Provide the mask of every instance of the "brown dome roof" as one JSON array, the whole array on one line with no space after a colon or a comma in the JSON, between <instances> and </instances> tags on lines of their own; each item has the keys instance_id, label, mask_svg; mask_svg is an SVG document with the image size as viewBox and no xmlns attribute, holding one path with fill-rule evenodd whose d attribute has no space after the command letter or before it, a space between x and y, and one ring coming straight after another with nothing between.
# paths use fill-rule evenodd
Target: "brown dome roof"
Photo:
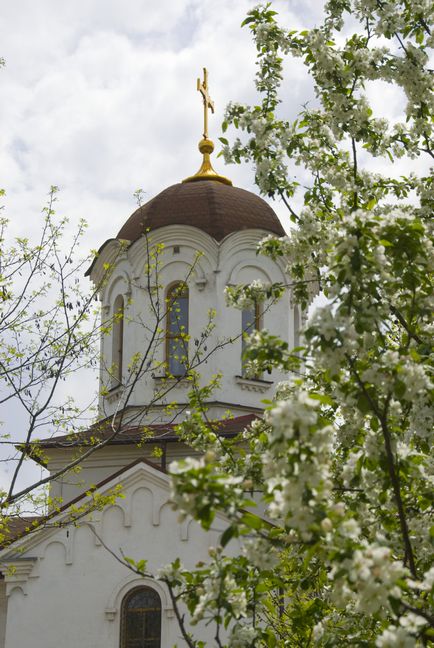
<instances>
[{"instance_id":1,"label":"brown dome roof","mask_svg":"<svg viewBox=\"0 0 434 648\"><path fill-rule=\"evenodd\" d=\"M281 236L286 234L276 214L264 200L252 193L245 190L214 181L201 180L197 182L180 183L167 188L133 213L118 233L117 238L132 241L136 240L147 230L154 230L168 225L179 224L197 227L219 241L230 233L247 229L262 229Z\"/></svg>"}]
</instances>

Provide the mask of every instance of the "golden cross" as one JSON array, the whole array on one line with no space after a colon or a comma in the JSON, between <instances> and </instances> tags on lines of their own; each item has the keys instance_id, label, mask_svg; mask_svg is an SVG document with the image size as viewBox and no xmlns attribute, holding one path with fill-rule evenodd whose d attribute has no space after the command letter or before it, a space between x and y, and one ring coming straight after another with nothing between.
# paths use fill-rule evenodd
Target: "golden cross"
<instances>
[{"instance_id":1,"label":"golden cross","mask_svg":"<svg viewBox=\"0 0 434 648\"><path fill-rule=\"evenodd\" d=\"M211 99L208 93L208 76L207 69L203 67L203 82L200 81L200 78L197 79L197 90L202 94L204 107L204 130L203 135L204 139L208 139L208 108L210 108L212 113L214 113L214 103Z\"/></svg>"}]
</instances>

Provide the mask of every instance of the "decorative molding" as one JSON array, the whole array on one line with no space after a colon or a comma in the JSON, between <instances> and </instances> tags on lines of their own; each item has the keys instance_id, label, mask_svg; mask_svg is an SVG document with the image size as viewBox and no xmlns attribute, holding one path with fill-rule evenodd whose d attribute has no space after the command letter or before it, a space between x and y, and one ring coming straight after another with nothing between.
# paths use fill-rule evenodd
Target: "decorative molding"
<instances>
[{"instance_id":1,"label":"decorative molding","mask_svg":"<svg viewBox=\"0 0 434 648\"><path fill-rule=\"evenodd\" d=\"M89 515L89 519L84 521L83 525L88 527L92 532L95 546L102 546L101 535L102 537L102 526L103 512L99 510L92 511Z\"/></svg>"},{"instance_id":2,"label":"decorative molding","mask_svg":"<svg viewBox=\"0 0 434 648\"><path fill-rule=\"evenodd\" d=\"M65 531L66 539L64 543L65 547L65 565L72 565L74 557L74 537L76 530L76 526L70 525Z\"/></svg>"},{"instance_id":3,"label":"decorative molding","mask_svg":"<svg viewBox=\"0 0 434 648\"><path fill-rule=\"evenodd\" d=\"M169 619L174 617L174 610L168 594L167 589L162 583L157 580L146 577L133 577L129 576L121 582L116 585L111 594L107 602L105 609L105 616L108 621L114 621L121 606L124 596L135 587L146 586L156 591L160 597L161 602L165 617Z\"/></svg>"},{"instance_id":4,"label":"decorative molding","mask_svg":"<svg viewBox=\"0 0 434 648\"><path fill-rule=\"evenodd\" d=\"M189 527L193 520L191 517L187 517L181 522L180 527L180 537L181 541L188 541L189 539Z\"/></svg>"},{"instance_id":5,"label":"decorative molding","mask_svg":"<svg viewBox=\"0 0 434 648\"><path fill-rule=\"evenodd\" d=\"M111 404L122 397L124 389L123 385L121 384L117 386L110 389L109 393L104 397L107 402L107 403Z\"/></svg>"},{"instance_id":6,"label":"decorative molding","mask_svg":"<svg viewBox=\"0 0 434 648\"><path fill-rule=\"evenodd\" d=\"M205 276L201 276L196 279L194 283L199 291L203 291L207 283L208 283L206 278Z\"/></svg>"},{"instance_id":7,"label":"decorative molding","mask_svg":"<svg viewBox=\"0 0 434 648\"><path fill-rule=\"evenodd\" d=\"M106 608L105 610L105 614L108 621L114 621L117 611L115 608Z\"/></svg>"},{"instance_id":8,"label":"decorative molding","mask_svg":"<svg viewBox=\"0 0 434 648\"><path fill-rule=\"evenodd\" d=\"M86 275L89 275L95 287L99 287L99 286L106 275L106 263L111 265L115 263L119 257L122 244L118 239L108 239L100 249L98 254L94 259L91 265L87 270ZM105 292L105 287L101 290L100 294Z\"/></svg>"},{"instance_id":9,"label":"decorative molding","mask_svg":"<svg viewBox=\"0 0 434 648\"><path fill-rule=\"evenodd\" d=\"M194 255L198 249L203 251L208 262L211 261L212 266L217 257L219 248L219 244L215 239L205 232L193 226L189 225L174 224L165 226L153 231L149 238L149 246L152 250L156 245L163 243L166 249L172 247L175 240L181 249L181 256L185 256L185 253ZM134 259L133 264L137 260L133 257L143 257L146 251L144 246L140 243L142 239L137 239L137 241L133 242L129 250L130 254Z\"/></svg>"},{"instance_id":10,"label":"decorative molding","mask_svg":"<svg viewBox=\"0 0 434 648\"><path fill-rule=\"evenodd\" d=\"M16 559L7 564L7 569L3 572L6 585L6 596L9 596L14 589L17 588L21 589L24 595L27 595L27 582L38 558L33 558Z\"/></svg>"},{"instance_id":11,"label":"decorative molding","mask_svg":"<svg viewBox=\"0 0 434 648\"><path fill-rule=\"evenodd\" d=\"M222 259L227 259L235 250L235 253L246 250L255 251L258 244L261 240L272 233L269 231L255 228L233 232L225 237L220 243L221 253ZM265 271L264 262L271 269L272 265L280 269L283 280L287 280L286 265L282 257L278 257L272 261L263 257L261 267ZM275 233L274 237L279 238Z\"/></svg>"},{"instance_id":12,"label":"decorative molding","mask_svg":"<svg viewBox=\"0 0 434 648\"><path fill-rule=\"evenodd\" d=\"M116 273L113 271L108 284L104 290L104 295L105 297L104 302L110 304L112 307L115 297L118 295L123 295L131 291L131 277L129 272L116 266ZM126 256L116 258L116 263L126 259Z\"/></svg>"},{"instance_id":13,"label":"decorative molding","mask_svg":"<svg viewBox=\"0 0 434 648\"><path fill-rule=\"evenodd\" d=\"M178 388L191 387L191 381L186 378L180 378L180 379L164 376L155 376L154 374L153 378L156 384L159 385L164 384L172 388Z\"/></svg>"},{"instance_id":14,"label":"decorative molding","mask_svg":"<svg viewBox=\"0 0 434 648\"><path fill-rule=\"evenodd\" d=\"M248 273L251 278L247 280L248 284L256 278L266 282L264 283L272 284L277 278L272 278L270 271L272 268L264 268L264 263L258 261L257 257L253 258L242 258L234 265L230 271L227 281L227 285L236 285L246 283L246 281L240 281L240 274L243 270L248 272Z\"/></svg>"},{"instance_id":15,"label":"decorative molding","mask_svg":"<svg viewBox=\"0 0 434 648\"><path fill-rule=\"evenodd\" d=\"M240 376L235 376L235 382L240 386L242 390L247 391L261 393L267 392L274 383L274 381L268 381L256 379L251 379Z\"/></svg>"}]
</instances>

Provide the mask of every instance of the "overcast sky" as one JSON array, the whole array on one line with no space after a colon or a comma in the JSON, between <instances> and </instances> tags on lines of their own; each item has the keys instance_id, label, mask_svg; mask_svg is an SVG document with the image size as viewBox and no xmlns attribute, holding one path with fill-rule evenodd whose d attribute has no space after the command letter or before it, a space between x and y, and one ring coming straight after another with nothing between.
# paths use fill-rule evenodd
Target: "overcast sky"
<instances>
[{"instance_id":1,"label":"overcast sky","mask_svg":"<svg viewBox=\"0 0 434 648\"><path fill-rule=\"evenodd\" d=\"M57 185L61 188L59 209L74 221L83 216L89 223L88 247L98 247L107 237L115 235L134 207L133 192L140 186L148 198L196 171L200 162L197 144L201 134L202 109L195 81L204 66L209 69L210 91L217 108L210 125L211 137L217 139L225 105L231 100L246 102L254 101L255 52L248 29L239 27L248 10L257 3L246 0L76 0L3 0L0 12L0 53L7 65L0 73L1 95L0 109L1 139L0 157L1 185L7 192L7 212L17 230L32 227L50 186ZM321 2L290 0L275 3L287 25L296 28L314 23ZM305 98L303 90L305 80L300 67L294 64L290 87L295 112ZM234 167L224 171L239 186L253 189L251 169ZM222 172L223 160L214 163Z\"/></svg>"}]
</instances>

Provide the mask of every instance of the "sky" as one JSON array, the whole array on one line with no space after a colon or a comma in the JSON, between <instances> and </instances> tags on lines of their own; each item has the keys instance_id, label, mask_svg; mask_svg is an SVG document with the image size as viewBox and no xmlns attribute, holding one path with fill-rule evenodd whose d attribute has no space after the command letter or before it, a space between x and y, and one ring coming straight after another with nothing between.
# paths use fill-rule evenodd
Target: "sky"
<instances>
[{"instance_id":1,"label":"sky","mask_svg":"<svg viewBox=\"0 0 434 648\"><path fill-rule=\"evenodd\" d=\"M210 93L216 105L216 111L210 122L210 136L217 140L225 106L229 101L254 102L256 96L253 81L255 70L255 52L248 29L239 27L248 10L257 3L246 0L162 0L158 2L147 0L81 0L74 2L47 0L3 0L1 9L0 54L6 61L6 67L0 71L1 102L0 109L1 136L0 151L1 185L7 192L7 212L16 231L33 229L51 184L61 187L58 209L74 223L83 216L89 223L88 248L98 247L107 237L115 235L135 206L133 193L138 187L144 190L146 199L196 171L201 162L196 146L201 134L202 108L195 81L205 65L209 71ZM286 24L298 28L314 22L321 2L279 1L275 4ZM253 189L251 168L233 167L224 171L236 185ZM305 78L295 63L291 91L294 109L303 102ZM221 169L224 163L220 158L214 165Z\"/></svg>"}]
</instances>

